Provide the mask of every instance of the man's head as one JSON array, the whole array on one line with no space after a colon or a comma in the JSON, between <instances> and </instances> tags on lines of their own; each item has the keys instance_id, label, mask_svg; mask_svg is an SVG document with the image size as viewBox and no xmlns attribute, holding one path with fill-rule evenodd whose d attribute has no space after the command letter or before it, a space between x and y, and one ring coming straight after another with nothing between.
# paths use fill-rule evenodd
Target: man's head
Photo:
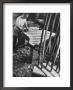
<instances>
[{"instance_id":1,"label":"man's head","mask_svg":"<svg viewBox=\"0 0 73 90\"><path fill-rule=\"evenodd\" d=\"M23 17L26 18L30 17L29 16L29 14L27 13L23 13Z\"/></svg>"}]
</instances>

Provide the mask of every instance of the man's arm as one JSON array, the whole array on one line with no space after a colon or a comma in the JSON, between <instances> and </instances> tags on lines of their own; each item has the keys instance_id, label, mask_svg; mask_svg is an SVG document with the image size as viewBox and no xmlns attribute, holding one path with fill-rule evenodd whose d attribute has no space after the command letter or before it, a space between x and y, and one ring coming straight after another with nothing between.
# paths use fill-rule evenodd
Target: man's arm
<instances>
[{"instance_id":1,"label":"man's arm","mask_svg":"<svg viewBox=\"0 0 73 90\"><path fill-rule=\"evenodd\" d=\"M24 22L23 29L24 31L28 31L28 27L27 20Z\"/></svg>"}]
</instances>

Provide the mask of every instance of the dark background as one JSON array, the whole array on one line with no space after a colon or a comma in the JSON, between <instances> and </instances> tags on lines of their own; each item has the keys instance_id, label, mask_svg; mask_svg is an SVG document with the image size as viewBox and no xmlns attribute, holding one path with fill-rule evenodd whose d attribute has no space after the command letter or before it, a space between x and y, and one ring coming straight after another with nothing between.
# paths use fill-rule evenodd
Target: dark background
<instances>
[{"instance_id":1,"label":"dark background","mask_svg":"<svg viewBox=\"0 0 73 90\"><path fill-rule=\"evenodd\" d=\"M71 4L71 8L70 11L71 9L70 17L71 15L70 19L71 25L70 23L71 27L70 26L71 30L71 36L70 34L71 39L69 40L71 40L70 45L71 47L70 48L71 54L70 52L71 58L70 56L71 61L71 65L70 66L72 66L72 35L73 21L73 1L71 0L0 0L0 87L3 87L3 55L4 51L3 53L4 48L3 47L3 41L4 43L3 38L3 4L7 2L7 3L11 2L14 3L12 2L18 3L16 2L20 3L24 2L25 3L70 3ZM42 90L50 90L51 89L52 90L57 89L55 90L63 89L64 90L64 89L68 90L72 90L72 88L65 88L66 87L62 88L52 88L54 87L50 88L47 88L43 87L45 88L42 87L38 88L40 87L35 88L37 87L33 88L27 88L29 87L25 88L27 87L23 88L0 88L2 90L39 90L37 89ZM70 79L71 83L71 87L72 87L72 67L71 67L71 71L70 76L71 74L71 81Z\"/></svg>"}]
</instances>

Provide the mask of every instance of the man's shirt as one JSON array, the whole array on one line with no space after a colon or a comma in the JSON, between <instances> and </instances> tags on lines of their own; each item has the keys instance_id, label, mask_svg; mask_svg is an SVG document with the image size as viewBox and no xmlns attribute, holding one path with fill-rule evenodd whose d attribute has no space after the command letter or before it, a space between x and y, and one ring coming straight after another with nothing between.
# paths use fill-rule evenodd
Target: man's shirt
<instances>
[{"instance_id":1,"label":"man's shirt","mask_svg":"<svg viewBox=\"0 0 73 90\"><path fill-rule=\"evenodd\" d=\"M26 27L27 23L27 22L26 18L22 17L24 16L23 15L19 16L16 20L16 25L18 28L22 30Z\"/></svg>"}]
</instances>

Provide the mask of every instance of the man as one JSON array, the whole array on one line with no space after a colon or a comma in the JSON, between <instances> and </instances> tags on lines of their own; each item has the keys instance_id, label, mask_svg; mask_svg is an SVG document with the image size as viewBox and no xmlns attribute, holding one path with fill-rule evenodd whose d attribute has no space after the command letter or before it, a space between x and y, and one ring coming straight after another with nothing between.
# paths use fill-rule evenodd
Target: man
<instances>
[{"instance_id":1,"label":"man","mask_svg":"<svg viewBox=\"0 0 73 90\"><path fill-rule=\"evenodd\" d=\"M16 25L19 29L23 31L24 30L28 29L27 22L28 14L23 14L17 18L16 21Z\"/></svg>"},{"instance_id":2,"label":"man","mask_svg":"<svg viewBox=\"0 0 73 90\"><path fill-rule=\"evenodd\" d=\"M26 35L22 35L23 31L26 31L24 32L28 31L27 21L28 15L29 14L22 14L22 15L17 17L15 24L13 27L13 48L15 51L18 47L20 41L24 41L22 40L20 39L22 39L24 38L22 37ZM25 38L24 40L25 43ZM18 40L18 41L17 42L17 40Z\"/></svg>"}]
</instances>

